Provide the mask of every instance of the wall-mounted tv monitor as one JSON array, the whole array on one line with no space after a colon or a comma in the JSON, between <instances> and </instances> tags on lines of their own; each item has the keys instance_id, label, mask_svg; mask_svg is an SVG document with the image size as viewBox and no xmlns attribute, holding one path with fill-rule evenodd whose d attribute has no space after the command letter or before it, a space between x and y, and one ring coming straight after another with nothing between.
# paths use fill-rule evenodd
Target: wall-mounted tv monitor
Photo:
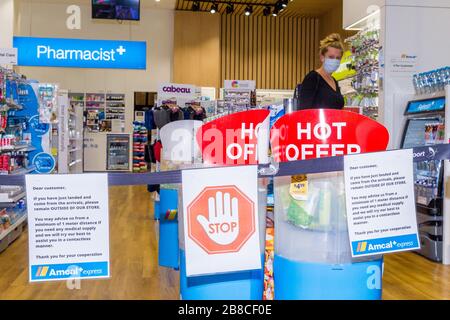
<instances>
[{"instance_id":1,"label":"wall-mounted tv monitor","mask_svg":"<svg viewBox=\"0 0 450 320\"><path fill-rule=\"evenodd\" d=\"M126 20L133 20L137 21L140 20L140 0L92 0L92 19L103 19Z\"/></svg>"}]
</instances>

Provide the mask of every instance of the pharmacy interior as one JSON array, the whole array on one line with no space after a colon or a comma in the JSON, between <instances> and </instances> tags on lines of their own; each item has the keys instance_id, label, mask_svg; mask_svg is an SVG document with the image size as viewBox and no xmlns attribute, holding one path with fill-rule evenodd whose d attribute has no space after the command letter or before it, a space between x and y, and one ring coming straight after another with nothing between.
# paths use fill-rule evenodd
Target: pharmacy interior
<instances>
[{"instance_id":1,"label":"pharmacy interior","mask_svg":"<svg viewBox=\"0 0 450 320\"><path fill-rule=\"evenodd\" d=\"M107 1L5 0L0 6L0 260L0 299L240 299L247 300L372 299L450 299L450 208L446 182L450 174L446 147L450 137L447 106L450 89L449 44L443 41L450 19L450 5L443 0L411 1L396 0L276 1L163 1ZM350 211L349 192L351 171L341 156L353 153L385 152L382 157L410 149L411 181L405 184L413 197L390 200L385 218L393 217L391 206L410 208L403 213L413 222L401 248L386 247L379 238L352 238L351 231L364 225L355 217L363 211ZM339 32L347 49L334 76L346 101L343 111L297 110L302 79L319 65L319 40L333 32ZM389 164L392 173L379 173L384 182L403 169L400 159ZM398 275L425 277L411 284ZM70 279L79 290L61 290ZM142 277L126 276L134 267ZM130 291L113 289L126 286ZM22 268L9 273L18 264Z\"/></svg>"}]
</instances>

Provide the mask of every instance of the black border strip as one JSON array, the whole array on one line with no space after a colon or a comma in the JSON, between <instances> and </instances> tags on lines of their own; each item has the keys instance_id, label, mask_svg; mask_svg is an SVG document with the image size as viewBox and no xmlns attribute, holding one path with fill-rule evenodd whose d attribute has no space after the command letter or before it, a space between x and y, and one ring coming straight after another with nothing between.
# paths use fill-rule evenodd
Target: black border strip
<instances>
[{"instance_id":1,"label":"black border strip","mask_svg":"<svg viewBox=\"0 0 450 320\"><path fill-rule=\"evenodd\" d=\"M279 170L274 176L278 177L289 176L297 174L306 174L332 172L339 171L343 171L344 167L344 156L331 157L307 160L287 162L279 164ZM114 173L108 172L108 181L110 186L141 185L170 184L177 183L181 183L181 170L150 173ZM414 162L437 160L450 160L450 144L441 144L437 145L413 148L414 158ZM0 185L25 185L25 175L0 175ZM269 165L260 165L259 169L267 168ZM259 177L267 177L264 174ZM388 150L387 152L392 151L396 150Z\"/></svg>"}]
</instances>

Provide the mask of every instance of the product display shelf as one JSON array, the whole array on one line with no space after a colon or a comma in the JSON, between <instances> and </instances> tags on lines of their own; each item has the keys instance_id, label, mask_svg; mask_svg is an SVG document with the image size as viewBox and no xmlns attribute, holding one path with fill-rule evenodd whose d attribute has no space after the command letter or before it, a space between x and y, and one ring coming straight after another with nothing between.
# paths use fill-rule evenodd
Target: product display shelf
<instances>
[{"instance_id":1,"label":"product display shelf","mask_svg":"<svg viewBox=\"0 0 450 320\"><path fill-rule=\"evenodd\" d=\"M223 94L223 99L226 105L229 110L233 110L233 112L243 111L248 109L254 105L253 100L256 96L254 98L254 91L247 89L224 89Z\"/></svg>"},{"instance_id":2,"label":"product display shelf","mask_svg":"<svg viewBox=\"0 0 450 320\"><path fill-rule=\"evenodd\" d=\"M30 167L16 169L10 172L9 174L11 175L23 175L34 171L37 168L34 166L28 166ZM0 171L0 174L7 174L9 173L1 173Z\"/></svg>"},{"instance_id":3,"label":"product display shelf","mask_svg":"<svg viewBox=\"0 0 450 320\"><path fill-rule=\"evenodd\" d=\"M1 230L0 228L0 253L7 249L22 233L24 230L27 223L27 214L25 210L7 229Z\"/></svg>"},{"instance_id":4,"label":"product display shelf","mask_svg":"<svg viewBox=\"0 0 450 320\"><path fill-rule=\"evenodd\" d=\"M105 120L108 121L116 120L120 120L121 123L120 127L124 127L125 115L125 94L108 93L106 96ZM111 131L113 126L111 122Z\"/></svg>"},{"instance_id":5,"label":"product display shelf","mask_svg":"<svg viewBox=\"0 0 450 320\"><path fill-rule=\"evenodd\" d=\"M350 44L353 57L352 62L352 66L356 71L356 75L351 78L351 84L355 91L348 90L345 95L346 101L346 105L351 106L361 107L363 114L375 120L378 120L379 92L379 62L380 48L379 29L371 27L362 30L355 35L345 40Z\"/></svg>"},{"instance_id":6,"label":"product display shelf","mask_svg":"<svg viewBox=\"0 0 450 320\"><path fill-rule=\"evenodd\" d=\"M30 137L23 132L26 127L27 117L18 116L16 112L26 109L21 103L28 94L28 90L22 87L23 81L22 77L0 68L0 171L0 175L21 175L34 171L35 167L29 165L30 152L37 149L30 144ZM8 185L0 185L0 252L4 251L13 241L19 237L22 232L27 219L25 205L25 200L26 195L24 187Z\"/></svg>"},{"instance_id":7,"label":"product display shelf","mask_svg":"<svg viewBox=\"0 0 450 320\"><path fill-rule=\"evenodd\" d=\"M130 135L126 134L107 134L107 170L116 171L130 171Z\"/></svg>"},{"instance_id":8,"label":"product display shelf","mask_svg":"<svg viewBox=\"0 0 450 320\"><path fill-rule=\"evenodd\" d=\"M143 122L134 122L133 141L133 172L144 172L148 171L148 165L145 160L145 148L148 142L148 131Z\"/></svg>"}]
</instances>

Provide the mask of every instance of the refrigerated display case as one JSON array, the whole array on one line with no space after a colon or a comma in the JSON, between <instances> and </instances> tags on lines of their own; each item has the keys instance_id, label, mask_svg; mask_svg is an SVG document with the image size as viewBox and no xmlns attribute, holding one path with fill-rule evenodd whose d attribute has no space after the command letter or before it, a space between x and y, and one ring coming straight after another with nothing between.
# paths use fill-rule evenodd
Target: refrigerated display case
<instances>
[{"instance_id":1,"label":"refrigerated display case","mask_svg":"<svg viewBox=\"0 0 450 320\"><path fill-rule=\"evenodd\" d=\"M130 165L130 156L129 158L130 150L130 139L129 135L121 135L107 134L107 170L129 171Z\"/></svg>"},{"instance_id":2,"label":"refrigerated display case","mask_svg":"<svg viewBox=\"0 0 450 320\"><path fill-rule=\"evenodd\" d=\"M443 217L444 209L443 205L444 185L444 168L443 161L431 160L432 161L414 162L416 209L420 235L421 247L418 253L434 261L441 262L443 258ZM409 101L404 114L407 119L403 135L401 146L403 148L410 148L430 145L428 152L430 155L435 152L431 146L437 144L445 143L445 111L446 99L442 96Z\"/></svg>"}]
</instances>

